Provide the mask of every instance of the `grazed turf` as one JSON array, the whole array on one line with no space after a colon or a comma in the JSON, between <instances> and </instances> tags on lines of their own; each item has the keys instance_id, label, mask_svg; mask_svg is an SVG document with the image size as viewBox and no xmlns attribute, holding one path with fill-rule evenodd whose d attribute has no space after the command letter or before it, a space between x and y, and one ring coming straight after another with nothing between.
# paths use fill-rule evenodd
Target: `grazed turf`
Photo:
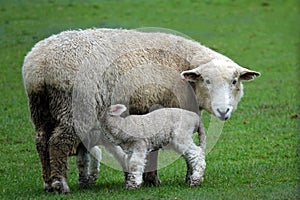
<instances>
[{"instance_id":1,"label":"grazed turf","mask_svg":"<svg viewBox=\"0 0 300 200\"><path fill-rule=\"evenodd\" d=\"M0 199L109 199L261 199L297 199L299 178L298 173L299 152L296 147L299 139L296 126L299 121L299 99L297 99L299 90L299 61L298 57L299 39L299 13L296 1L231 1L227 0L211 1L101 1L42 1L34 1L1 0L0 5L0 110L1 114L0 123L0 159ZM158 171L163 182L160 187L142 188L136 191L123 191L123 173L102 165L99 181L89 190L80 190L77 185L77 175L74 158L70 158L69 184L72 192L66 196L43 192L39 160L35 149L33 128L29 120L29 114L21 76L21 68L24 56L37 41L63 30L89 27L109 27L118 28L163 27L179 31L228 56L244 66L261 72L263 76L252 82L245 83L245 96L233 116L225 125L220 139L214 149L207 157L207 170L203 187L190 189L184 182L185 166L181 159ZM210 119L207 115L205 119L206 126Z\"/></svg>"}]
</instances>

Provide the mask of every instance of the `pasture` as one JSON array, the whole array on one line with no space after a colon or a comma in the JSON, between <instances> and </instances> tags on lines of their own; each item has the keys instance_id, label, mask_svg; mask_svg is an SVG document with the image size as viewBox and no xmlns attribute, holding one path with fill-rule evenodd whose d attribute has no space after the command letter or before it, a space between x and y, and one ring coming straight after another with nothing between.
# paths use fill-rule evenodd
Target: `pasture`
<instances>
[{"instance_id":1,"label":"pasture","mask_svg":"<svg viewBox=\"0 0 300 200\"><path fill-rule=\"evenodd\" d=\"M296 0L278 1L245 1L218 0L210 1L173 1L145 0L103 1L89 0L85 1L53 0L0 0L0 145L0 199L203 199L299 199L299 114L299 47L300 43L299 30L299 12ZM207 165L204 184L200 187L190 189L184 181L186 167L182 158L159 170L159 174L162 184L158 187L144 187L135 191L124 191L123 173L103 164L96 184L89 189L83 190L78 188L77 180L78 176L75 165L75 157L69 157L69 185L72 193L65 195L44 192L41 174L41 166L34 144L35 133L29 118L28 104L22 81L21 70L24 57L35 43L51 35L65 30L90 28L91 27L124 28L158 27L176 30L229 57L242 66L261 72L261 76L253 81L244 83L245 94L232 118L226 122L219 140L206 158ZM204 121L206 127L209 123L210 117L206 114Z\"/></svg>"}]
</instances>

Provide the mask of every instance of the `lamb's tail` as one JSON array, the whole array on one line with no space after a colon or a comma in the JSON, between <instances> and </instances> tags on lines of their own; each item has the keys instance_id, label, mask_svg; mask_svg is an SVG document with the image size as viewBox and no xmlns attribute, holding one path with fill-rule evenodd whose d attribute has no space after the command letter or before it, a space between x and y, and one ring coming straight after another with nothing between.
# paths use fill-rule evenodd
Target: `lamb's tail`
<instances>
[{"instance_id":1,"label":"lamb's tail","mask_svg":"<svg viewBox=\"0 0 300 200\"><path fill-rule=\"evenodd\" d=\"M116 105L111 105L108 113L113 116L120 116L123 112L127 111L125 110L127 109L125 105L121 104L114 104Z\"/></svg>"}]
</instances>

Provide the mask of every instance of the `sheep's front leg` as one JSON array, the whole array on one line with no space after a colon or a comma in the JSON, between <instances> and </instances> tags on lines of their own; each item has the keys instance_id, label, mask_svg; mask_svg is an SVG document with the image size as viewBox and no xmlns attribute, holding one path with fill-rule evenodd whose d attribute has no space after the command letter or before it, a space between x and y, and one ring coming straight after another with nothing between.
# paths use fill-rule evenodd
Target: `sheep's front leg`
<instances>
[{"instance_id":1,"label":"sheep's front leg","mask_svg":"<svg viewBox=\"0 0 300 200\"><path fill-rule=\"evenodd\" d=\"M100 171L101 151L99 147L98 146L92 147L89 153L86 148L83 144L82 145L81 143L77 149L78 153L77 158L77 166L79 174L79 180L78 178L79 187L82 188L88 188L88 187L96 182L98 178L99 171Z\"/></svg>"},{"instance_id":2,"label":"sheep's front leg","mask_svg":"<svg viewBox=\"0 0 300 200\"><path fill-rule=\"evenodd\" d=\"M80 188L87 188L89 185L89 169L90 157L88 152L86 148L82 142L78 147L77 150L77 158L76 162L79 175L78 182Z\"/></svg>"},{"instance_id":3,"label":"sheep's front leg","mask_svg":"<svg viewBox=\"0 0 300 200\"><path fill-rule=\"evenodd\" d=\"M89 184L93 184L97 181L99 172L100 170L100 162L102 158L101 155L101 150L97 145L90 150L90 158L89 175Z\"/></svg>"},{"instance_id":4,"label":"sheep's front leg","mask_svg":"<svg viewBox=\"0 0 300 200\"><path fill-rule=\"evenodd\" d=\"M71 152L73 147L75 146L77 138L76 139L76 134L73 134L73 132L71 128L61 127L56 127L54 131L54 133L51 137L49 141L49 153L50 157L51 177L52 183L51 185L54 190L60 193L66 193L70 192L69 185L68 187L67 180L67 162L68 156Z\"/></svg>"},{"instance_id":5,"label":"sheep's front leg","mask_svg":"<svg viewBox=\"0 0 300 200\"><path fill-rule=\"evenodd\" d=\"M158 150L154 151L151 151L147 156L147 162L145 167L145 171L143 175L143 179L145 183L145 185L150 186L157 186L161 184L161 182L158 176L157 168L158 158Z\"/></svg>"},{"instance_id":6,"label":"sheep's front leg","mask_svg":"<svg viewBox=\"0 0 300 200\"><path fill-rule=\"evenodd\" d=\"M147 152L146 147L141 141L140 143L135 145L133 148L128 148L131 150L133 150L129 153L128 160L128 165L127 163L128 169L128 174L125 187L127 189L136 189L140 187L142 183L142 175L144 171L144 167L146 162L146 156Z\"/></svg>"}]
</instances>

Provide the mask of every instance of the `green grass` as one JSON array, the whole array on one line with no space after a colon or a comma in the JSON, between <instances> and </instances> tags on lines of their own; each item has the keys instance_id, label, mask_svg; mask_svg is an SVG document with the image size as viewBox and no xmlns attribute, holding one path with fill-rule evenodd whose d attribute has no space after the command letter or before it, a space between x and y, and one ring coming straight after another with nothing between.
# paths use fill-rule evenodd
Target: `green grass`
<instances>
[{"instance_id":1,"label":"green grass","mask_svg":"<svg viewBox=\"0 0 300 200\"><path fill-rule=\"evenodd\" d=\"M154 199L297 199L299 186L299 152L298 148L299 136L299 118L291 117L299 114L299 60L298 56L299 40L299 14L297 1L245 1L216 0L212 1L136 1L94 1L72 1L34 0L30 1L0 0L0 113L0 199ZM34 130L30 122L26 96L23 87L21 72L23 58L35 43L44 38L64 30L90 27L122 27L126 28L157 27L169 28L183 33L228 56L243 66L262 72L262 76L253 82L245 83L245 95L233 117L225 125L221 136L215 147L207 156L207 171L203 186L190 189L184 182L185 166L181 158L169 166L158 171L163 184L159 187L144 187L136 191L127 191L123 189L123 173L102 165L98 184L87 190L80 190L77 185L77 176L74 157L70 158L69 183L72 192L65 196L52 193L45 193L42 188L41 168L34 144ZM205 116L206 126L210 117Z\"/></svg>"}]
</instances>

